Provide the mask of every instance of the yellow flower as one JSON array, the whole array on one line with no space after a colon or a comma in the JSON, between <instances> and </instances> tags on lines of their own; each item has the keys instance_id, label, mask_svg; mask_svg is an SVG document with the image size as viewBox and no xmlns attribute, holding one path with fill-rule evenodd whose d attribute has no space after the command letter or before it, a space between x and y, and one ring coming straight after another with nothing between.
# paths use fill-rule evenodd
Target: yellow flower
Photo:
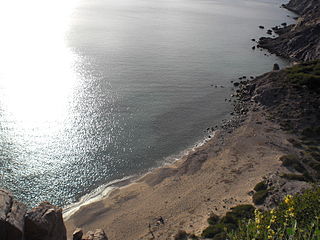
<instances>
[{"instance_id":1,"label":"yellow flower","mask_svg":"<svg viewBox=\"0 0 320 240\"><path fill-rule=\"evenodd\" d=\"M256 209L255 212L255 222L258 226L262 221L263 216L262 213L258 210Z\"/></svg>"},{"instance_id":2,"label":"yellow flower","mask_svg":"<svg viewBox=\"0 0 320 240\"><path fill-rule=\"evenodd\" d=\"M284 200L284 201L287 205L291 205L293 201L293 197L291 195L287 195Z\"/></svg>"},{"instance_id":3,"label":"yellow flower","mask_svg":"<svg viewBox=\"0 0 320 240\"><path fill-rule=\"evenodd\" d=\"M268 231L268 239L273 239L273 237L275 234L274 230L270 229Z\"/></svg>"}]
</instances>

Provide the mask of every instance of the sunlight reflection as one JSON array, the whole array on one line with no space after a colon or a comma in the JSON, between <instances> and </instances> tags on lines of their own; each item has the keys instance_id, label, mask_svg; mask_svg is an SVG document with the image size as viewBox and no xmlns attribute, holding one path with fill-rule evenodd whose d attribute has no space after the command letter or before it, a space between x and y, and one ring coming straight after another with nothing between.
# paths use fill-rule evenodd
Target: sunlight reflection
<instances>
[{"instance_id":1,"label":"sunlight reflection","mask_svg":"<svg viewBox=\"0 0 320 240\"><path fill-rule=\"evenodd\" d=\"M0 29L2 30L0 46L0 80L1 106L10 116L11 120L16 121L18 125L22 124L26 128L32 127L44 121L53 121L65 117L67 105L66 99L71 96L77 77L73 70L74 61L75 57L71 51L66 48L65 39L65 33L68 29L69 25L70 17L75 7L77 0L59 1L48 1L32 0L28 1L17 0L13 1L2 1L0 5Z\"/></svg>"}]
</instances>

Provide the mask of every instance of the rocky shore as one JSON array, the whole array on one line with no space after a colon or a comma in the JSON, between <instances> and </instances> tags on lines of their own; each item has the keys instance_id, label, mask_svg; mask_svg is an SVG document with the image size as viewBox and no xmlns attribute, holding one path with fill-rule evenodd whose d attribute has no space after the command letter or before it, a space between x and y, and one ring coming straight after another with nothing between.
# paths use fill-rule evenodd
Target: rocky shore
<instances>
[{"instance_id":1,"label":"rocky shore","mask_svg":"<svg viewBox=\"0 0 320 240\"><path fill-rule=\"evenodd\" d=\"M320 2L316 0L291 0L285 7L301 16L295 25L273 28L280 35L275 38L260 38L259 47L266 48L272 53L297 61L303 61L300 65L280 70L275 66L274 70L261 76L249 80L245 78L234 84L236 91L232 97L235 103L231 119L223 123L210 140L173 164L156 169L142 177L132 184L116 189L107 198L82 206L73 216L63 219L62 209L45 202L30 210L14 199L10 193L0 189L0 240L13 240L63 240L67 239L82 240L103 240L110 239L114 240L159 239L204 239L202 232L207 226L207 219L211 216L222 216L236 205L253 204L260 209L269 209L278 205L285 195L298 193L308 188L320 179L320 108L320 61L304 62L320 58Z\"/></svg>"},{"instance_id":2,"label":"rocky shore","mask_svg":"<svg viewBox=\"0 0 320 240\"><path fill-rule=\"evenodd\" d=\"M289 3L282 6L300 15L296 24L282 27L276 27L273 29L279 36L275 38L260 38L258 47L264 48L277 55L297 61L307 61L317 59L320 57L320 2L317 0L291 0Z\"/></svg>"},{"instance_id":3,"label":"rocky shore","mask_svg":"<svg viewBox=\"0 0 320 240\"><path fill-rule=\"evenodd\" d=\"M28 210L24 204L15 200L9 192L4 190L0 190L0 239L5 240L67 240L66 229L62 215L62 209L47 202L43 202L38 206L32 209ZM83 232L80 230L76 230L74 236L73 240L79 240L83 239L88 240L106 240L108 239L103 230L98 229L94 232L90 231L83 237Z\"/></svg>"}]
</instances>

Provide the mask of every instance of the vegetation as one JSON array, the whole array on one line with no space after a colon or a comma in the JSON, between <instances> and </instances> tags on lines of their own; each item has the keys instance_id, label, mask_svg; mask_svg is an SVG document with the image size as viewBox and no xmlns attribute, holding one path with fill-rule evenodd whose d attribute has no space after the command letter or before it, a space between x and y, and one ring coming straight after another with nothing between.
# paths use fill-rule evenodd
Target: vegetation
<instances>
[{"instance_id":1,"label":"vegetation","mask_svg":"<svg viewBox=\"0 0 320 240\"><path fill-rule=\"evenodd\" d=\"M280 156L280 161L282 161L283 166L290 167L291 167L297 171L303 173L305 172L305 168L304 167L300 162L297 156L293 155L285 155L281 157Z\"/></svg>"},{"instance_id":2,"label":"vegetation","mask_svg":"<svg viewBox=\"0 0 320 240\"><path fill-rule=\"evenodd\" d=\"M268 190L261 190L255 193L254 194L252 197L253 203L257 205L259 205L263 204L264 201L268 195Z\"/></svg>"},{"instance_id":3,"label":"vegetation","mask_svg":"<svg viewBox=\"0 0 320 240\"><path fill-rule=\"evenodd\" d=\"M309 88L310 90L317 91L320 89L320 60L315 60L317 61L313 61L300 64L287 69L288 75L288 80L296 86L301 87L301 86L305 86Z\"/></svg>"},{"instance_id":4,"label":"vegetation","mask_svg":"<svg viewBox=\"0 0 320 240\"><path fill-rule=\"evenodd\" d=\"M227 212L226 215L217 221L212 221L213 219L216 220L218 219L216 217L212 218L212 216L209 217L208 222L210 224L202 233L202 237L207 238L211 238L216 240L225 239L226 237L227 232L229 232L237 228L240 221L240 220L252 218L254 215L254 207L251 205L239 205L231 209L231 211Z\"/></svg>"},{"instance_id":5,"label":"vegetation","mask_svg":"<svg viewBox=\"0 0 320 240\"><path fill-rule=\"evenodd\" d=\"M183 230L179 230L177 234L174 236L174 240L187 240L188 238L188 234Z\"/></svg>"},{"instance_id":6,"label":"vegetation","mask_svg":"<svg viewBox=\"0 0 320 240\"><path fill-rule=\"evenodd\" d=\"M255 239L268 240L266 239L275 240L316 240L320 239L320 206L319 208L320 200L320 188L313 188L315 189L308 190L304 193L293 197L288 195L281 204L277 208L267 211L255 210L255 218L242 220L239 224L237 230L228 233L228 239L233 240L250 240Z\"/></svg>"},{"instance_id":7,"label":"vegetation","mask_svg":"<svg viewBox=\"0 0 320 240\"><path fill-rule=\"evenodd\" d=\"M218 223L220 219L218 215L214 214L211 214L207 221L208 221L209 225L213 225Z\"/></svg>"},{"instance_id":8,"label":"vegetation","mask_svg":"<svg viewBox=\"0 0 320 240\"><path fill-rule=\"evenodd\" d=\"M288 142L290 142L292 145L293 146L297 148L301 148L302 146L302 144L298 141L292 138L288 139L287 138Z\"/></svg>"},{"instance_id":9,"label":"vegetation","mask_svg":"<svg viewBox=\"0 0 320 240\"><path fill-rule=\"evenodd\" d=\"M289 180L303 181L308 182L308 181L312 181L312 180L304 175L298 174L282 174L281 177L286 179Z\"/></svg>"},{"instance_id":10,"label":"vegetation","mask_svg":"<svg viewBox=\"0 0 320 240\"><path fill-rule=\"evenodd\" d=\"M308 127L304 129L303 128L302 134L304 137L311 138L319 138L320 136L320 126L316 126L318 127Z\"/></svg>"},{"instance_id":11,"label":"vegetation","mask_svg":"<svg viewBox=\"0 0 320 240\"><path fill-rule=\"evenodd\" d=\"M256 185L254 188L254 190L258 192L259 191L266 190L268 186L267 185L265 181L262 181L257 184Z\"/></svg>"}]
</instances>

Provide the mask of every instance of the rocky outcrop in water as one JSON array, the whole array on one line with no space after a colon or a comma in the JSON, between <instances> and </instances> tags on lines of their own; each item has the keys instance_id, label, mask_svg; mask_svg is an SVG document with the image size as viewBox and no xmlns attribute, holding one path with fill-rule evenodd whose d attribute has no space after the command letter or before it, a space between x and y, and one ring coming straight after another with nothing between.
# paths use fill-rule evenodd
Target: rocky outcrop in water
<instances>
[{"instance_id":1,"label":"rocky outcrop in water","mask_svg":"<svg viewBox=\"0 0 320 240\"><path fill-rule=\"evenodd\" d=\"M299 61L308 61L320 58L320 0L292 0L287 4L284 7L300 15L300 17L295 25L284 26L283 28L276 28L275 32L280 35L276 38L268 38L264 37L259 39L259 47L264 48L277 55Z\"/></svg>"}]
</instances>

